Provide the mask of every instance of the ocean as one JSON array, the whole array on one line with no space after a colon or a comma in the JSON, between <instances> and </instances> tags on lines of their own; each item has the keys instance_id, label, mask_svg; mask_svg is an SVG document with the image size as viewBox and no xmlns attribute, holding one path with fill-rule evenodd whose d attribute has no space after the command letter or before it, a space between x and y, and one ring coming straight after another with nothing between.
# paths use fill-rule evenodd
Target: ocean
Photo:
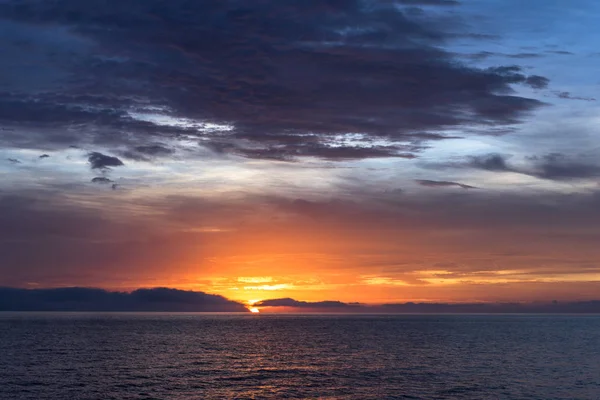
<instances>
[{"instance_id":1,"label":"ocean","mask_svg":"<svg viewBox=\"0 0 600 400\"><path fill-rule=\"evenodd\" d=\"M159 399L434 399L600 399L600 316L582 315L301 315L70 313L0 313L0 400Z\"/></svg>"}]
</instances>

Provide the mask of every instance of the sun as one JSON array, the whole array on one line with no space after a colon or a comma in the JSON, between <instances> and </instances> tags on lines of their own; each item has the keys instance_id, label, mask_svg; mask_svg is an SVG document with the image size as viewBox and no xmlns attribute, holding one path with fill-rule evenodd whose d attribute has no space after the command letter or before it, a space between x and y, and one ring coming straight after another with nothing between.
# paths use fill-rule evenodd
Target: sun
<instances>
[{"instance_id":1,"label":"sun","mask_svg":"<svg viewBox=\"0 0 600 400\"><path fill-rule=\"evenodd\" d=\"M261 311L258 308L254 307L250 307L249 310L252 313L258 313Z\"/></svg>"}]
</instances>

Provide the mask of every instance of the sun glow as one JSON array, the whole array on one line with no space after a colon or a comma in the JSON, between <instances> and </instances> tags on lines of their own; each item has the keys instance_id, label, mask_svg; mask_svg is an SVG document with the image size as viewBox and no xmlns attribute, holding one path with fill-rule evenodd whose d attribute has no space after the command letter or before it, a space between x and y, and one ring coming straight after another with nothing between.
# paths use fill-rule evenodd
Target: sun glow
<instances>
[{"instance_id":1,"label":"sun glow","mask_svg":"<svg viewBox=\"0 0 600 400\"><path fill-rule=\"evenodd\" d=\"M258 308L254 307L250 307L249 310L252 313L260 313L260 310Z\"/></svg>"}]
</instances>

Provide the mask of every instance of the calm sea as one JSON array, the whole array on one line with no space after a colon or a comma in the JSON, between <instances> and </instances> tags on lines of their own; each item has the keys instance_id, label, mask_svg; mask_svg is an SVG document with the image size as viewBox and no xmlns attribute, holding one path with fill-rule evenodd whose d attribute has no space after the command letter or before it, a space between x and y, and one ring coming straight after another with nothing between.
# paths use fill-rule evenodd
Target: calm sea
<instances>
[{"instance_id":1,"label":"calm sea","mask_svg":"<svg viewBox=\"0 0 600 400\"><path fill-rule=\"evenodd\" d=\"M0 313L0 400L40 399L263 399L309 398L335 399L600 399L600 316L554 316L522 315L500 316L466 315L425 316L244 315L222 314L28 314Z\"/></svg>"}]
</instances>

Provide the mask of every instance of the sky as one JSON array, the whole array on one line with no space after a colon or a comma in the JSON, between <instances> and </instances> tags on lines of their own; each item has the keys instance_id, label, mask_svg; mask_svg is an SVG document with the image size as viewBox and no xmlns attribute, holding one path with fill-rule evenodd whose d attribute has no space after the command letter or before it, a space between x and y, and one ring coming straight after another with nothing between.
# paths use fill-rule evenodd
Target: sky
<instances>
[{"instance_id":1,"label":"sky","mask_svg":"<svg viewBox=\"0 0 600 400\"><path fill-rule=\"evenodd\" d=\"M205 292L242 302L287 298L310 302L327 300L381 304L404 302L517 302L598 299L600 291L600 108L596 99L600 81L597 75L600 5L596 0L282 0L117 0L0 0L0 287L29 288L93 287L117 291L162 287Z\"/></svg>"}]
</instances>

